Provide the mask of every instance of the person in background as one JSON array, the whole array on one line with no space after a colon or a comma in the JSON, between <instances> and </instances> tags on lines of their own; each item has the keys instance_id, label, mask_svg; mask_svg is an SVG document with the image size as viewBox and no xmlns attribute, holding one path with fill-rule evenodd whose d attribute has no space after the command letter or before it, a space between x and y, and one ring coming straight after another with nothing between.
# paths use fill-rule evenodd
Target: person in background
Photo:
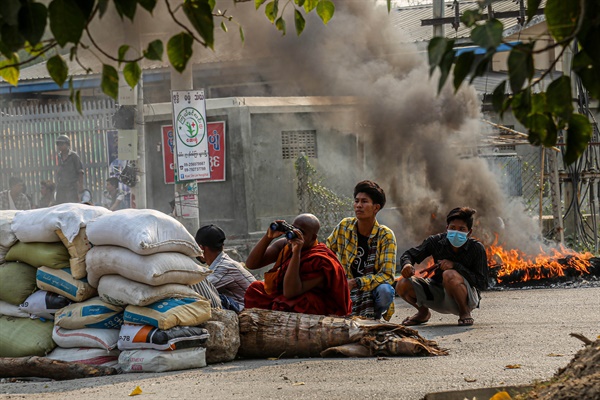
<instances>
[{"instance_id":1,"label":"person in background","mask_svg":"<svg viewBox=\"0 0 600 400\"><path fill-rule=\"evenodd\" d=\"M126 208L124 200L125 198L125 193L119 189L119 179L115 177L111 177L106 180L106 189L103 193L102 205L112 211L114 211Z\"/></svg>"},{"instance_id":2,"label":"person in background","mask_svg":"<svg viewBox=\"0 0 600 400\"><path fill-rule=\"evenodd\" d=\"M458 315L458 326L469 326L475 323L471 313L480 303L480 292L488 287L488 269L485 247L478 241L471 238L475 210L467 207L459 207L450 211L446 219L447 231L428 238L420 245L404 252L401 258L402 276L396 283L396 293L408 303L417 309L417 313L405 319L401 324L409 326L426 323L431 317L430 309L441 313ZM414 264L420 263L430 256L434 259L433 277L415 277Z\"/></svg>"},{"instance_id":3,"label":"person in background","mask_svg":"<svg viewBox=\"0 0 600 400\"><path fill-rule=\"evenodd\" d=\"M10 189L0 192L0 210L27 210L31 209L31 203L24 192L25 185L23 180L18 177L9 177L9 185Z\"/></svg>"},{"instance_id":4,"label":"person in background","mask_svg":"<svg viewBox=\"0 0 600 400\"><path fill-rule=\"evenodd\" d=\"M75 203L81 202L79 197L83 190L83 180L84 172L83 165L78 154L70 149L70 139L65 135L59 135L56 140L56 147L59 152L58 159L59 164L56 174L56 189L55 204L61 204L70 202Z\"/></svg>"},{"instance_id":5,"label":"person in background","mask_svg":"<svg viewBox=\"0 0 600 400\"><path fill-rule=\"evenodd\" d=\"M295 218L292 225L283 230L268 228L266 233L252 250L246 261L247 267L252 270L264 267L275 262L275 267L265 274L265 281L255 281L249 286L245 296L245 307L310 314L346 316L350 314L352 308L347 281L342 267L335 255L324 244L317 241L317 236L320 226L319 220L313 214L301 214ZM283 226L284 221L274 221L275 226ZM285 234L287 238L271 242Z\"/></svg>"},{"instance_id":6,"label":"person in background","mask_svg":"<svg viewBox=\"0 0 600 400\"><path fill-rule=\"evenodd\" d=\"M200 247L204 254L204 259L212 273L205 278L215 287L219 294L223 308L232 310L239 313L244 309L244 296L249 285L256 280L255 278L244 266L230 258L223 250L226 237L224 232L220 227L211 224L202 227L196 232L195 240Z\"/></svg>"},{"instance_id":7,"label":"person in background","mask_svg":"<svg viewBox=\"0 0 600 400\"><path fill-rule=\"evenodd\" d=\"M41 197L37 208L42 208L51 206L54 202L55 190L56 186L53 181L49 180L43 180L40 184L40 189Z\"/></svg>"},{"instance_id":8,"label":"person in background","mask_svg":"<svg viewBox=\"0 0 600 400\"><path fill-rule=\"evenodd\" d=\"M397 245L393 231L389 228L378 223L376 216L386 203L385 191L376 183L369 180L358 182L354 189L354 207L355 217L345 218L340 222L327 239L327 246L335 253L346 270L352 301L352 315L370 319L378 320L382 317L389 321L394 312L393 302L395 295L393 286L396 268L396 257Z\"/></svg>"}]
</instances>

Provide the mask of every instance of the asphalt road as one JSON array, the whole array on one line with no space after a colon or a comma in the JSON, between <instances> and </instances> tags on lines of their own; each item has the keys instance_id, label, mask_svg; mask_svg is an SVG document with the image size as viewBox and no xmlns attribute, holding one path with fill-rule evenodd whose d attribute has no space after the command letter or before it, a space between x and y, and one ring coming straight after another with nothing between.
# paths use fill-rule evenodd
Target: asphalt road
<instances>
[{"instance_id":1,"label":"asphalt road","mask_svg":"<svg viewBox=\"0 0 600 400\"><path fill-rule=\"evenodd\" d=\"M160 374L132 374L58 382L0 383L0 399L48 399L55 400L126 399L137 385L143 390L140 399L284 399L295 398L318 399L362 399L367 398L422 399L426 393L507 385L519 385L549 378L561 367L566 365L572 357L584 344L568 335L572 332L581 333L593 340L600 335L600 287L584 288L493 291L484 293L482 308L474 313L475 325L471 327L458 327L454 316L434 314L429 324L417 328L424 337L435 340L451 353L446 357L409 358L246 360L208 366L202 369ZM397 298L397 310L391 322L398 323L413 311Z\"/></svg>"}]
</instances>

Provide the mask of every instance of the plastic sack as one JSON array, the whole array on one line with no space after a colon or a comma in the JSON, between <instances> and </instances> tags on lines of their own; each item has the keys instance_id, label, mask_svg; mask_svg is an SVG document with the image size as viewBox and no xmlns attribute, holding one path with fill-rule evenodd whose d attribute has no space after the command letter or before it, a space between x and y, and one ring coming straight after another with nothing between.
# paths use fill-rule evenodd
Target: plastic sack
<instances>
[{"instance_id":1,"label":"plastic sack","mask_svg":"<svg viewBox=\"0 0 600 400\"><path fill-rule=\"evenodd\" d=\"M177 326L196 326L210 319L211 315L210 303L206 299L190 298L184 298L180 299L165 299L157 302L145 307L134 306L130 305L125 308L123 318L126 323L149 325L165 330Z\"/></svg>"},{"instance_id":2,"label":"plastic sack","mask_svg":"<svg viewBox=\"0 0 600 400\"><path fill-rule=\"evenodd\" d=\"M125 372L161 372L181 370L196 368L201 368L206 366L205 351L203 347L194 348L170 351L164 351L148 349L146 350L126 350L121 352L119 356L119 367Z\"/></svg>"},{"instance_id":3,"label":"plastic sack","mask_svg":"<svg viewBox=\"0 0 600 400\"><path fill-rule=\"evenodd\" d=\"M141 325L123 324L119 333L118 346L119 350L144 349L167 350L175 350L194 347L203 347L209 337L208 331L204 328L191 326L178 326L165 330L160 329L149 325Z\"/></svg>"},{"instance_id":4,"label":"plastic sack","mask_svg":"<svg viewBox=\"0 0 600 400\"><path fill-rule=\"evenodd\" d=\"M34 318L40 318L53 320L56 312L62 308L65 307L71 303L71 301L65 297L61 295L43 290L39 290L29 296L24 302L18 306L20 310L29 314Z\"/></svg>"},{"instance_id":5,"label":"plastic sack","mask_svg":"<svg viewBox=\"0 0 600 400\"><path fill-rule=\"evenodd\" d=\"M123 306L131 305L146 306L166 298L201 298L195 291L195 290L185 285L177 284L168 284L156 286L152 286L130 280L124 277L117 275L106 275L99 279L98 292L100 299L108 303Z\"/></svg>"}]
</instances>

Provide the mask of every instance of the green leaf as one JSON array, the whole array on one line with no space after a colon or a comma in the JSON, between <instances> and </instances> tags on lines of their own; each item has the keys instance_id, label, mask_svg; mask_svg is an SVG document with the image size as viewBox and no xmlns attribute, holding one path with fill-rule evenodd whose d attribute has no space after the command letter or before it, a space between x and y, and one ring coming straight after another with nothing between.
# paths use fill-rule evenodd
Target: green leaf
<instances>
[{"instance_id":1,"label":"green leaf","mask_svg":"<svg viewBox=\"0 0 600 400\"><path fill-rule=\"evenodd\" d=\"M275 24L277 29L282 32L282 36L286 34L286 25L285 20L281 17L280 17L276 20Z\"/></svg>"},{"instance_id":2,"label":"green leaf","mask_svg":"<svg viewBox=\"0 0 600 400\"><path fill-rule=\"evenodd\" d=\"M157 39L148 44L147 48L144 52L144 57L149 60L154 60L161 61L164 49L163 50L163 45L162 41Z\"/></svg>"},{"instance_id":3,"label":"green leaf","mask_svg":"<svg viewBox=\"0 0 600 400\"><path fill-rule=\"evenodd\" d=\"M265 14L269 20L273 23L274 23L276 18L277 18L278 12L278 0L274 0L272 1L266 5L265 10Z\"/></svg>"},{"instance_id":4,"label":"green leaf","mask_svg":"<svg viewBox=\"0 0 600 400\"><path fill-rule=\"evenodd\" d=\"M229 31L228 30L226 25L223 20L220 25L222 30L225 32Z\"/></svg>"},{"instance_id":5,"label":"green leaf","mask_svg":"<svg viewBox=\"0 0 600 400\"><path fill-rule=\"evenodd\" d=\"M475 9L476 10L465 10L463 14L460 19L466 26L470 28L477 24L476 23L476 22L481 20L482 16L479 10Z\"/></svg>"},{"instance_id":6,"label":"green leaf","mask_svg":"<svg viewBox=\"0 0 600 400\"><path fill-rule=\"evenodd\" d=\"M74 0L53 0L48 7L50 23L50 28L58 44L63 47L68 43L78 43L81 38L82 32L86 25L86 21L82 12Z\"/></svg>"},{"instance_id":7,"label":"green leaf","mask_svg":"<svg viewBox=\"0 0 600 400\"><path fill-rule=\"evenodd\" d=\"M549 116L548 121L548 123L546 133L546 137L544 141L541 143L546 147L551 147L556 145L558 138L558 130L552 119Z\"/></svg>"},{"instance_id":8,"label":"green leaf","mask_svg":"<svg viewBox=\"0 0 600 400\"><path fill-rule=\"evenodd\" d=\"M142 7L152 14L157 2L156 0L138 0L138 2L140 5Z\"/></svg>"},{"instance_id":9,"label":"green leaf","mask_svg":"<svg viewBox=\"0 0 600 400\"><path fill-rule=\"evenodd\" d=\"M488 71L490 62L492 58L495 53L495 49L490 49L480 60L476 65L470 80L470 83L472 83L476 77L480 77L485 75Z\"/></svg>"},{"instance_id":10,"label":"green leaf","mask_svg":"<svg viewBox=\"0 0 600 400\"><path fill-rule=\"evenodd\" d=\"M82 114L82 108L81 95L81 91L79 90L78 89L75 93L75 103L76 109L81 116Z\"/></svg>"},{"instance_id":11,"label":"green leaf","mask_svg":"<svg viewBox=\"0 0 600 400\"><path fill-rule=\"evenodd\" d=\"M244 42L245 44L245 35L242 27L240 24L239 29L240 38L243 44Z\"/></svg>"},{"instance_id":12,"label":"green leaf","mask_svg":"<svg viewBox=\"0 0 600 400\"><path fill-rule=\"evenodd\" d=\"M391 11L391 0L387 0L387 7L388 15Z\"/></svg>"},{"instance_id":13,"label":"green leaf","mask_svg":"<svg viewBox=\"0 0 600 400\"><path fill-rule=\"evenodd\" d=\"M300 36L304 29L306 23L304 18L300 12L301 11L295 10L294 15L294 19L296 32L298 36Z\"/></svg>"},{"instance_id":14,"label":"green leaf","mask_svg":"<svg viewBox=\"0 0 600 400\"><path fill-rule=\"evenodd\" d=\"M186 0L183 5L183 10L189 20L194 28L203 39L206 47L213 49L214 47L214 24L212 10L207 0Z\"/></svg>"},{"instance_id":15,"label":"green leaf","mask_svg":"<svg viewBox=\"0 0 600 400\"><path fill-rule=\"evenodd\" d=\"M119 79L117 70L113 67L109 65L105 64L103 66L101 82L101 87L103 92L110 97L116 100L118 96L118 83Z\"/></svg>"},{"instance_id":16,"label":"green leaf","mask_svg":"<svg viewBox=\"0 0 600 400\"><path fill-rule=\"evenodd\" d=\"M543 0L527 0L527 22L528 24L535 15L542 1Z\"/></svg>"},{"instance_id":17,"label":"green leaf","mask_svg":"<svg viewBox=\"0 0 600 400\"><path fill-rule=\"evenodd\" d=\"M48 59L46 66L50 76L59 87L62 87L68 76L68 67L66 63L60 55L56 55Z\"/></svg>"},{"instance_id":18,"label":"green leaf","mask_svg":"<svg viewBox=\"0 0 600 400\"><path fill-rule=\"evenodd\" d=\"M255 8L258 10L262 4L266 2L266 0L255 0Z\"/></svg>"},{"instance_id":19,"label":"green leaf","mask_svg":"<svg viewBox=\"0 0 600 400\"><path fill-rule=\"evenodd\" d=\"M514 115L521 124L527 126L527 118L530 112L531 108L531 90L528 88L515 94L512 99L511 104L512 110Z\"/></svg>"},{"instance_id":20,"label":"green leaf","mask_svg":"<svg viewBox=\"0 0 600 400\"><path fill-rule=\"evenodd\" d=\"M480 25L473 29L471 33L471 37L474 43L479 46L486 49L495 48L499 46L502 42L503 24L499 20L495 19L491 19L484 24Z\"/></svg>"},{"instance_id":21,"label":"green leaf","mask_svg":"<svg viewBox=\"0 0 600 400\"><path fill-rule=\"evenodd\" d=\"M323 23L326 24L330 21L333 16L335 11L335 7L333 2L329 0L320 0L318 4L317 5L317 12L318 16L322 19Z\"/></svg>"},{"instance_id":22,"label":"green leaf","mask_svg":"<svg viewBox=\"0 0 600 400\"><path fill-rule=\"evenodd\" d=\"M118 13L121 18L126 17L133 21L136 12L137 0L113 0Z\"/></svg>"},{"instance_id":23,"label":"green leaf","mask_svg":"<svg viewBox=\"0 0 600 400\"><path fill-rule=\"evenodd\" d=\"M573 57L572 66L573 71L580 77L583 84L590 94L590 95L596 99L600 99L600 64L594 63L591 57L587 53L586 51L580 51Z\"/></svg>"},{"instance_id":24,"label":"green leaf","mask_svg":"<svg viewBox=\"0 0 600 400\"><path fill-rule=\"evenodd\" d=\"M430 69L429 74L431 76L436 68L440 63L448 50L448 45L450 41L448 39L441 37L435 37L431 39L428 45L428 56Z\"/></svg>"},{"instance_id":25,"label":"green leaf","mask_svg":"<svg viewBox=\"0 0 600 400\"><path fill-rule=\"evenodd\" d=\"M593 130L589 120L583 115L574 113L570 118L567 131L567 148L564 157L564 162L568 165L572 164L575 161L581 156L587 147L589 142L591 139Z\"/></svg>"},{"instance_id":26,"label":"green leaf","mask_svg":"<svg viewBox=\"0 0 600 400\"><path fill-rule=\"evenodd\" d=\"M31 45L31 44L27 42L24 47L24 50L29 54L33 56L40 56L46 53L42 51L44 47L44 45L43 44L38 42L36 45Z\"/></svg>"},{"instance_id":27,"label":"green leaf","mask_svg":"<svg viewBox=\"0 0 600 400\"><path fill-rule=\"evenodd\" d=\"M306 13L310 13L315 7L316 9L319 0L306 0L304 3L304 8L306 12Z\"/></svg>"},{"instance_id":28,"label":"green leaf","mask_svg":"<svg viewBox=\"0 0 600 400\"><path fill-rule=\"evenodd\" d=\"M32 45L35 45L39 43L44 33L46 27L48 11L44 5L40 3L32 3L26 2L19 12L19 27L21 35Z\"/></svg>"},{"instance_id":29,"label":"green leaf","mask_svg":"<svg viewBox=\"0 0 600 400\"><path fill-rule=\"evenodd\" d=\"M504 107L506 95L506 80L504 80L495 88L492 97L492 104L494 111L502 115L505 110Z\"/></svg>"},{"instance_id":30,"label":"green leaf","mask_svg":"<svg viewBox=\"0 0 600 400\"><path fill-rule=\"evenodd\" d=\"M214 8L216 4L216 0L208 0L209 5L211 9L211 11L215 9Z\"/></svg>"},{"instance_id":31,"label":"green leaf","mask_svg":"<svg viewBox=\"0 0 600 400\"><path fill-rule=\"evenodd\" d=\"M518 45L510 51L508 59L509 78L511 90L515 93L521 90L526 80L530 80L533 75L534 66L533 61L532 53L530 45Z\"/></svg>"},{"instance_id":32,"label":"green leaf","mask_svg":"<svg viewBox=\"0 0 600 400\"><path fill-rule=\"evenodd\" d=\"M438 85L438 93L440 93L450 73L453 64L454 56L454 51L451 50L445 54L439 66L441 73L440 79Z\"/></svg>"},{"instance_id":33,"label":"green leaf","mask_svg":"<svg viewBox=\"0 0 600 400\"><path fill-rule=\"evenodd\" d=\"M95 1L93 0L77 0L77 4L79 8L80 8L85 19L87 20L90 16L93 10Z\"/></svg>"},{"instance_id":34,"label":"green leaf","mask_svg":"<svg viewBox=\"0 0 600 400\"><path fill-rule=\"evenodd\" d=\"M2 21L7 24L13 26L17 26L19 23L19 15L21 4L19 0L2 0L2 5L0 8L0 16Z\"/></svg>"},{"instance_id":35,"label":"green leaf","mask_svg":"<svg viewBox=\"0 0 600 400\"><path fill-rule=\"evenodd\" d=\"M171 37L167 44L167 54L170 62L174 69L180 73L184 71L188 62L191 57L193 52L192 50L193 38L185 32L182 32Z\"/></svg>"},{"instance_id":36,"label":"green leaf","mask_svg":"<svg viewBox=\"0 0 600 400\"><path fill-rule=\"evenodd\" d=\"M142 70L137 62L131 62L127 63L123 71L123 75L125 80L131 88L134 88L138 83L141 76Z\"/></svg>"},{"instance_id":37,"label":"green leaf","mask_svg":"<svg viewBox=\"0 0 600 400\"><path fill-rule=\"evenodd\" d=\"M305 0L294 0L294 2L297 6L302 7L303 7Z\"/></svg>"},{"instance_id":38,"label":"green leaf","mask_svg":"<svg viewBox=\"0 0 600 400\"><path fill-rule=\"evenodd\" d=\"M7 24L3 24L0 29L0 35L3 47L5 47L8 54L18 51L24 46L25 42L25 38L21 34L17 26L12 26Z\"/></svg>"},{"instance_id":39,"label":"green leaf","mask_svg":"<svg viewBox=\"0 0 600 400\"><path fill-rule=\"evenodd\" d=\"M108 8L109 0L99 0L98 2L98 6L99 14L100 18L102 18L106 12Z\"/></svg>"},{"instance_id":40,"label":"green leaf","mask_svg":"<svg viewBox=\"0 0 600 400\"><path fill-rule=\"evenodd\" d=\"M19 78L20 71L18 66L14 66L6 67L10 65L14 65L19 63L19 57L17 53L13 53L11 57L4 60L0 61L0 77L4 78L10 85L17 86Z\"/></svg>"},{"instance_id":41,"label":"green leaf","mask_svg":"<svg viewBox=\"0 0 600 400\"><path fill-rule=\"evenodd\" d=\"M129 45L121 45L118 50L119 67L121 64L125 59L126 54L130 47Z\"/></svg>"},{"instance_id":42,"label":"green leaf","mask_svg":"<svg viewBox=\"0 0 600 400\"><path fill-rule=\"evenodd\" d=\"M568 121L573 113L573 102L571 90L571 82L569 76L563 76L556 79L550 83L546 92L547 102L550 112L563 120Z\"/></svg>"},{"instance_id":43,"label":"green leaf","mask_svg":"<svg viewBox=\"0 0 600 400\"><path fill-rule=\"evenodd\" d=\"M536 145L540 145L546 141L547 131L547 127L550 121L547 116L543 114L536 113L529 116L527 122L527 126L529 130L529 137L530 143Z\"/></svg>"},{"instance_id":44,"label":"green leaf","mask_svg":"<svg viewBox=\"0 0 600 400\"><path fill-rule=\"evenodd\" d=\"M530 113L533 114L539 113L540 114L544 114L547 112L546 95L543 91L542 93L535 93L531 95L531 109Z\"/></svg>"},{"instance_id":45,"label":"green leaf","mask_svg":"<svg viewBox=\"0 0 600 400\"><path fill-rule=\"evenodd\" d=\"M457 58L455 62L454 74L454 78L453 85L454 83L455 92L458 91L461 84L471 70L475 59L474 52L468 51L463 53Z\"/></svg>"},{"instance_id":46,"label":"green leaf","mask_svg":"<svg viewBox=\"0 0 600 400\"><path fill-rule=\"evenodd\" d=\"M555 40L559 42L570 36L576 28L578 16L580 12L580 1L548 0L545 6L545 11L544 11L549 32L553 36Z\"/></svg>"}]
</instances>

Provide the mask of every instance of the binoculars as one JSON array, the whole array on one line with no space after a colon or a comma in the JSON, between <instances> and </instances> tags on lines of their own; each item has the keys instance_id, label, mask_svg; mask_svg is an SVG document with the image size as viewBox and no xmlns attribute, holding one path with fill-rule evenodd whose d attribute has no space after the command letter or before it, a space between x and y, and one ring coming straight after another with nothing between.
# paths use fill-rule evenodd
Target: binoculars
<instances>
[{"instance_id":1,"label":"binoculars","mask_svg":"<svg viewBox=\"0 0 600 400\"><path fill-rule=\"evenodd\" d=\"M271 223L270 228L271 230L276 231L284 232L285 234L286 239L291 240L297 238L297 234L294 231L295 227L290 224L284 221L280 221L282 222L275 222Z\"/></svg>"}]
</instances>

